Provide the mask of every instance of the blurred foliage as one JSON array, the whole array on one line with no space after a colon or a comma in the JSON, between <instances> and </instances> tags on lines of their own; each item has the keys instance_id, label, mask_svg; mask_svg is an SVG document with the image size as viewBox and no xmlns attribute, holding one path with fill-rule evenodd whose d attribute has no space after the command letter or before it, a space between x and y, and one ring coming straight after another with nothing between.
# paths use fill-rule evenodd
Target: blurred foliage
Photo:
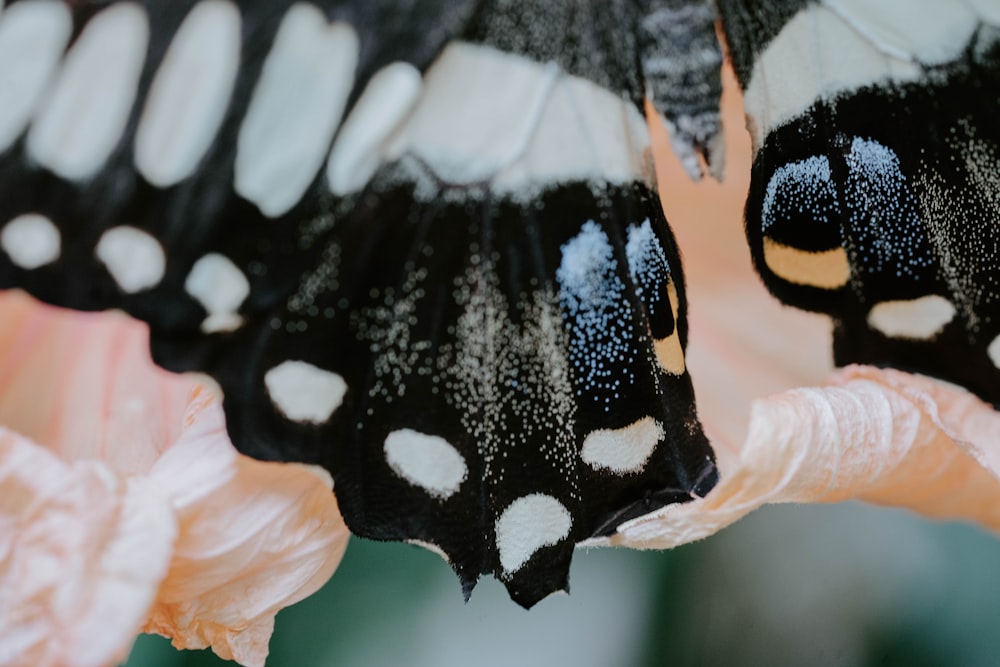
<instances>
[{"instance_id":1,"label":"blurred foliage","mask_svg":"<svg viewBox=\"0 0 1000 667\"><path fill-rule=\"evenodd\" d=\"M279 614L267 667L334 667L404 665L444 667L472 665L662 667L666 665L855 665L870 666L997 665L1000 655L1000 540L973 527L929 522L902 511L852 505L772 508L759 511L713 538L665 553L599 549L577 552L572 573L572 595L547 599L529 613L513 605L495 581L482 581L467 605L462 602L458 581L438 557L414 546L353 541L340 569L320 593ZM137 642L127 667L218 667L229 664L207 651L177 652L163 638L143 636Z\"/></svg>"}]
</instances>

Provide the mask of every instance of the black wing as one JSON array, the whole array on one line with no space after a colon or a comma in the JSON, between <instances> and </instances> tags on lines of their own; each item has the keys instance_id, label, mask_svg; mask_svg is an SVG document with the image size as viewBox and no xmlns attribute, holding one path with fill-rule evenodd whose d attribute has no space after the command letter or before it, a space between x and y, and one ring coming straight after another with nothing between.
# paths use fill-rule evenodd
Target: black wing
<instances>
[{"instance_id":1,"label":"black wing","mask_svg":"<svg viewBox=\"0 0 1000 667\"><path fill-rule=\"evenodd\" d=\"M707 5L599 0L353 1L226 0L57 3L19 0L0 12L0 92L17 103L0 113L1 282L57 304L84 309L121 308L150 323L153 358L171 370L209 372L224 389L228 428L237 447L256 458L315 462L332 471L339 503L352 532L376 539L413 541L443 552L469 592L481 573L496 573L524 606L566 586L570 555L576 542L613 533L622 521L707 492L716 480L713 456L699 425L684 360L685 304L679 257L652 184L643 107L646 74L689 160L713 159L718 121L713 102L671 93L669 55L711 96L718 90L718 51L711 60L712 15ZM697 39L665 46L672 21L686 22Z\"/></svg>"},{"instance_id":2,"label":"black wing","mask_svg":"<svg viewBox=\"0 0 1000 667\"><path fill-rule=\"evenodd\" d=\"M755 264L770 290L787 303L833 316L836 363L858 362L891 366L941 377L964 385L995 404L1000 404L1000 131L1000 6L990 1L865 3L852 0L763 3L723 0L719 4L732 57L744 94L755 153L745 222Z\"/></svg>"}]
</instances>

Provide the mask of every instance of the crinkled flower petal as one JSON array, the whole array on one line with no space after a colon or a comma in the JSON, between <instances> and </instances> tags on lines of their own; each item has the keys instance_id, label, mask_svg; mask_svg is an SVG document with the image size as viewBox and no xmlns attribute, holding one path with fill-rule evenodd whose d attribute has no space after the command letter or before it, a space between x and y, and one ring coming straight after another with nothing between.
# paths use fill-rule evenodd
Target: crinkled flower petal
<instances>
[{"instance_id":1,"label":"crinkled flower petal","mask_svg":"<svg viewBox=\"0 0 1000 667\"><path fill-rule=\"evenodd\" d=\"M176 519L167 501L148 486L124 479L99 460L67 463L28 440L5 429L0 431L0 665L100 667L122 660L141 627L169 565L177 528Z\"/></svg>"},{"instance_id":2,"label":"crinkled flower petal","mask_svg":"<svg viewBox=\"0 0 1000 667\"><path fill-rule=\"evenodd\" d=\"M258 462L239 455L227 439L221 404L194 380L164 373L150 362L145 327L122 316L72 313L41 306L18 293L0 294L0 423L18 432L0 430L0 642L0 665L96 666L114 664L123 657L140 629L165 634L179 647L211 647L220 655L248 665L263 665L276 611L316 591L337 567L348 536L332 494L330 477L303 466Z\"/></svg>"},{"instance_id":3,"label":"crinkled flower petal","mask_svg":"<svg viewBox=\"0 0 1000 667\"><path fill-rule=\"evenodd\" d=\"M252 666L263 665L276 611L315 592L332 575L346 546L347 533L332 498L330 476L303 466L260 462L238 455L225 438L224 422L211 397L204 391L193 403L187 418L191 425L155 465L149 478L171 497L182 527L169 573L161 590L146 630L170 636L178 648L203 648L209 645L222 657Z\"/></svg>"},{"instance_id":4,"label":"crinkled flower petal","mask_svg":"<svg viewBox=\"0 0 1000 667\"><path fill-rule=\"evenodd\" d=\"M1000 472L995 454L989 454L1000 433L1000 413L962 389L900 372L855 366L834 375L828 387L796 389L753 402L748 436L738 458L721 467L721 482L706 498L682 505L675 505L624 525L613 543L642 547L666 548L709 536L766 503L835 502L855 498L888 505L907 507L929 516L968 519L1000 531Z\"/></svg>"}]
</instances>

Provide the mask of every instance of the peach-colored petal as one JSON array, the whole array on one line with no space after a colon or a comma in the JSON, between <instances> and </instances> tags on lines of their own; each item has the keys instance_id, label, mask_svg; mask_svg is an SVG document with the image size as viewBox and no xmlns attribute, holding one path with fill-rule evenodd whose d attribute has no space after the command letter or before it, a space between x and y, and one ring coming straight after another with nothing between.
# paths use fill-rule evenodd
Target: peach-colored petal
<instances>
[{"instance_id":1,"label":"peach-colored petal","mask_svg":"<svg viewBox=\"0 0 1000 667\"><path fill-rule=\"evenodd\" d=\"M647 548L671 547L708 536L767 503L794 502L835 502L853 498L906 507L930 516L971 520L1000 531L1000 470L992 466L997 458L989 453L1000 431L1000 413L960 388L903 373L864 367L850 367L832 376L829 387L796 389L753 403L748 436L738 458L721 467L721 482L706 498L671 507L623 525L612 543Z\"/></svg>"},{"instance_id":2,"label":"peach-colored petal","mask_svg":"<svg viewBox=\"0 0 1000 667\"><path fill-rule=\"evenodd\" d=\"M330 479L303 466L259 462L238 455L222 436L225 423L214 399L205 392L196 397L188 416L188 426L181 437L155 465L149 478L172 498L180 523L180 533L171 567L145 630L171 637L178 648L212 648L219 656L253 667L263 665L276 611L315 592L331 576L344 551L348 534L332 499Z\"/></svg>"},{"instance_id":3,"label":"peach-colored petal","mask_svg":"<svg viewBox=\"0 0 1000 667\"><path fill-rule=\"evenodd\" d=\"M0 429L0 665L96 667L113 664L124 658L157 593L160 582L166 574L176 533L176 522L168 502L153 489L125 480L100 461L84 461L68 464L41 447L5 429Z\"/></svg>"},{"instance_id":4,"label":"peach-colored petal","mask_svg":"<svg viewBox=\"0 0 1000 667\"><path fill-rule=\"evenodd\" d=\"M146 473L163 450L179 435L188 398L195 383L192 379L170 374L154 366L148 352L147 328L119 313L75 313L43 305L20 292L8 291L0 293L0 389L0 423L57 453L64 460L102 459L120 473Z\"/></svg>"}]
</instances>

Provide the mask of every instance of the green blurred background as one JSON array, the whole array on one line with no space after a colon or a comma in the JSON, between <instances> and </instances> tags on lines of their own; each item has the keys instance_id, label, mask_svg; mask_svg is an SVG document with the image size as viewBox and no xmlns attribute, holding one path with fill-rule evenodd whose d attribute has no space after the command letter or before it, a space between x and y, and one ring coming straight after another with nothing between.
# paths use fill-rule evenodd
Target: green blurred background
<instances>
[{"instance_id":1,"label":"green blurred background","mask_svg":"<svg viewBox=\"0 0 1000 667\"><path fill-rule=\"evenodd\" d=\"M967 665L1000 666L1000 540L971 526L929 522L906 512L851 503L832 506L775 506L759 511L710 539L667 552L597 549L577 551L571 574L571 595L548 598L528 613L510 602L498 582L482 580L469 603L463 604L457 579L438 557L415 546L352 541L337 573L321 592L279 614L267 667L488 666L659 667L667 665ZM207 651L176 652L164 638L142 635L134 648L127 667L202 667L232 665Z\"/></svg>"}]
</instances>

